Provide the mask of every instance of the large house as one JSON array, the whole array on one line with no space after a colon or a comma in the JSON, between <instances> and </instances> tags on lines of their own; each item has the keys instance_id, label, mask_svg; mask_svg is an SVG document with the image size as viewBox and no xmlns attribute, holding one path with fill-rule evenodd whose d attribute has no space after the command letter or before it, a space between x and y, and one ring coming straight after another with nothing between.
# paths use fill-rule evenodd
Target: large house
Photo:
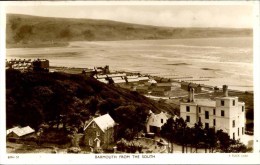
<instances>
[{"instance_id":1,"label":"large house","mask_svg":"<svg viewBox=\"0 0 260 165\"><path fill-rule=\"evenodd\" d=\"M102 146L108 145L114 142L115 140L115 135L116 131L115 128L116 124L109 114L105 114L107 115L98 116L100 117L95 118L88 123L85 124L84 129L84 135L85 133L84 139L85 145L90 147L93 148L102 148Z\"/></svg>"},{"instance_id":2,"label":"large house","mask_svg":"<svg viewBox=\"0 0 260 165\"><path fill-rule=\"evenodd\" d=\"M213 127L216 131L220 129L227 133L232 138L236 140L241 139L245 132L245 102L238 102L238 97L234 97L228 96L228 87L224 84L223 89L224 97L219 97L214 100L204 99L194 99L194 89L191 88L189 94L189 98L187 102L180 102L180 116L186 121L188 126L193 127L195 123L201 122L205 128Z\"/></svg>"},{"instance_id":3,"label":"large house","mask_svg":"<svg viewBox=\"0 0 260 165\"><path fill-rule=\"evenodd\" d=\"M151 110L150 113L150 115L147 121L146 125L146 129L147 133L151 133L149 132L155 133L159 133L161 129L161 128L167 121L170 117L171 116L166 113L162 112L158 114L154 114Z\"/></svg>"}]
</instances>

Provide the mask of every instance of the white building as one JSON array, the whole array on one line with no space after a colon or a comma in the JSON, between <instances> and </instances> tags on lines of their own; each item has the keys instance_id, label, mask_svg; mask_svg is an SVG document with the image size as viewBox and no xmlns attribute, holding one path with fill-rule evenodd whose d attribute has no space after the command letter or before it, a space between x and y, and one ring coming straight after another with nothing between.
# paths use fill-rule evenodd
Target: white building
<instances>
[{"instance_id":1,"label":"white building","mask_svg":"<svg viewBox=\"0 0 260 165\"><path fill-rule=\"evenodd\" d=\"M148 133L151 132L155 133L159 133L161 129L162 126L167 122L168 118L171 118L169 117L171 116L166 113L162 112L158 114L154 114L151 110L150 113L150 115L147 121L146 125L146 129Z\"/></svg>"},{"instance_id":2,"label":"white building","mask_svg":"<svg viewBox=\"0 0 260 165\"><path fill-rule=\"evenodd\" d=\"M194 99L194 90L192 89L190 90L188 102L180 102L180 115L187 123L188 127L193 127L195 123L201 122L205 128L215 127L216 131L221 129L225 132L232 138L236 140L241 139L245 132L245 102L238 102L238 97L234 97L228 96L227 86L225 84L223 87L224 97L219 97L214 100L204 99Z\"/></svg>"}]
</instances>

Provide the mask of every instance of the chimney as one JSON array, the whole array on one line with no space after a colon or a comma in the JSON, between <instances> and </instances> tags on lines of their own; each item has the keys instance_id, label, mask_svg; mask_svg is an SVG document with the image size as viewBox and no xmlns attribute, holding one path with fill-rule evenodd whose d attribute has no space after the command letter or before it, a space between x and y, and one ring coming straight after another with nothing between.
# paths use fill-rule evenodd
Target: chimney
<instances>
[{"instance_id":1,"label":"chimney","mask_svg":"<svg viewBox=\"0 0 260 165\"><path fill-rule=\"evenodd\" d=\"M189 102L194 102L194 88L190 88L189 93Z\"/></svg>"},{"instance_id":2,"label":"chimney","mask_svg":"<svg viewBox=\"0 0 260 165\"><path fill-rule=\"evenodd\" d=\"M228 97L228 86L227 85L223 85L223 93L225 97Z\"/></svg>"}]
</instances>

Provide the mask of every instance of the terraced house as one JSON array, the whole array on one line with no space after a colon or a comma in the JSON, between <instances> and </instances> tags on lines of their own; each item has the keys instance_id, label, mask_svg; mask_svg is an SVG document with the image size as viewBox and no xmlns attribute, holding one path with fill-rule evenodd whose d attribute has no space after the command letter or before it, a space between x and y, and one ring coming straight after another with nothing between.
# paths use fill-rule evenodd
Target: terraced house
<instances>
[{"instance_id":1,"label":"terraced house","mask_svg":"<svg viewBox=\"0 0 260 165\"><path fill-rule=\"evenodd\" d=\"M245 130L245 102L238 102L238 97L234 97L228 96L228 88L225 84L223 87L223 92L224 96L222 97L215 98L215 100L203 99L194 99L194 89L190 89L188 102L180 102L180 116L186 121L188 126L193 127L195 123L201 122L205 128L214 127L216 131L221 129L225 132L232 138L236 140L241 139L244 134Z\"/></svg>"}]
</instances>

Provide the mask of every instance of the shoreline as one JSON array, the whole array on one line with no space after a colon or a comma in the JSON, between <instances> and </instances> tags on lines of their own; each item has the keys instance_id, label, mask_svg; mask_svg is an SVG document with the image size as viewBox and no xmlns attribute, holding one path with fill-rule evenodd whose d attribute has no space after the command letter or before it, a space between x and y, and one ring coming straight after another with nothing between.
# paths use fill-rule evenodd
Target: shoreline
<instances>
[{"instance_id":1,"label":"shoreline","mask_svg":"<svg viewBox=\"0 0 260 165\"><path fill-rule=\"evenodd\" d=\"M6 43L6 49L19 48L42 48L61 47L66 47L70 45L70 43L77 42L103 42L107 41L111 42L130 41L147 41L166 40L176 40L195 39L206 39L225 38L251 38L254 36L248 35L240 36L221 36L211 37L213 36L205 37L206 36L199 37L201 36L195 37L185 37L167 38L161 38L143 39L125 39L119 40L121 39L115 40L85 40L65 41L49 42L38 42L20 43Z\"/></svg>"},{"instance_id":2,"label":"shoreline","mask_svg":"<svg viewBox=\"0 0 260 165\"><path fill-rule=\"evenodd\" d=\"M113 69L111 73L125 73L128 75L132 75L147 76L153 79L158 79L165 80L161 83L166 82L177 83L181 84L183 82L193 83L201 85L202 88L206 88L208 90L214 90L214 89L216 86L202 84L200 83L189 81L182 81L178 79L178 80L175 78L166 78L162 76L154 76L147 74L143 74L139 72L141 71L131 72L122 70L118 71ZM60 72L62 72L74 74L78 74L82 73L83 69L92 70L89 68L74 67L56 66L50 66L50 70ZM236 93L244 94L245 93L254 94L254 91L244 90L246 91L241 90L229 89L229 92ZM198 82L202 82L205 80L202 80Z\"/></svg>"}]
</instances>

